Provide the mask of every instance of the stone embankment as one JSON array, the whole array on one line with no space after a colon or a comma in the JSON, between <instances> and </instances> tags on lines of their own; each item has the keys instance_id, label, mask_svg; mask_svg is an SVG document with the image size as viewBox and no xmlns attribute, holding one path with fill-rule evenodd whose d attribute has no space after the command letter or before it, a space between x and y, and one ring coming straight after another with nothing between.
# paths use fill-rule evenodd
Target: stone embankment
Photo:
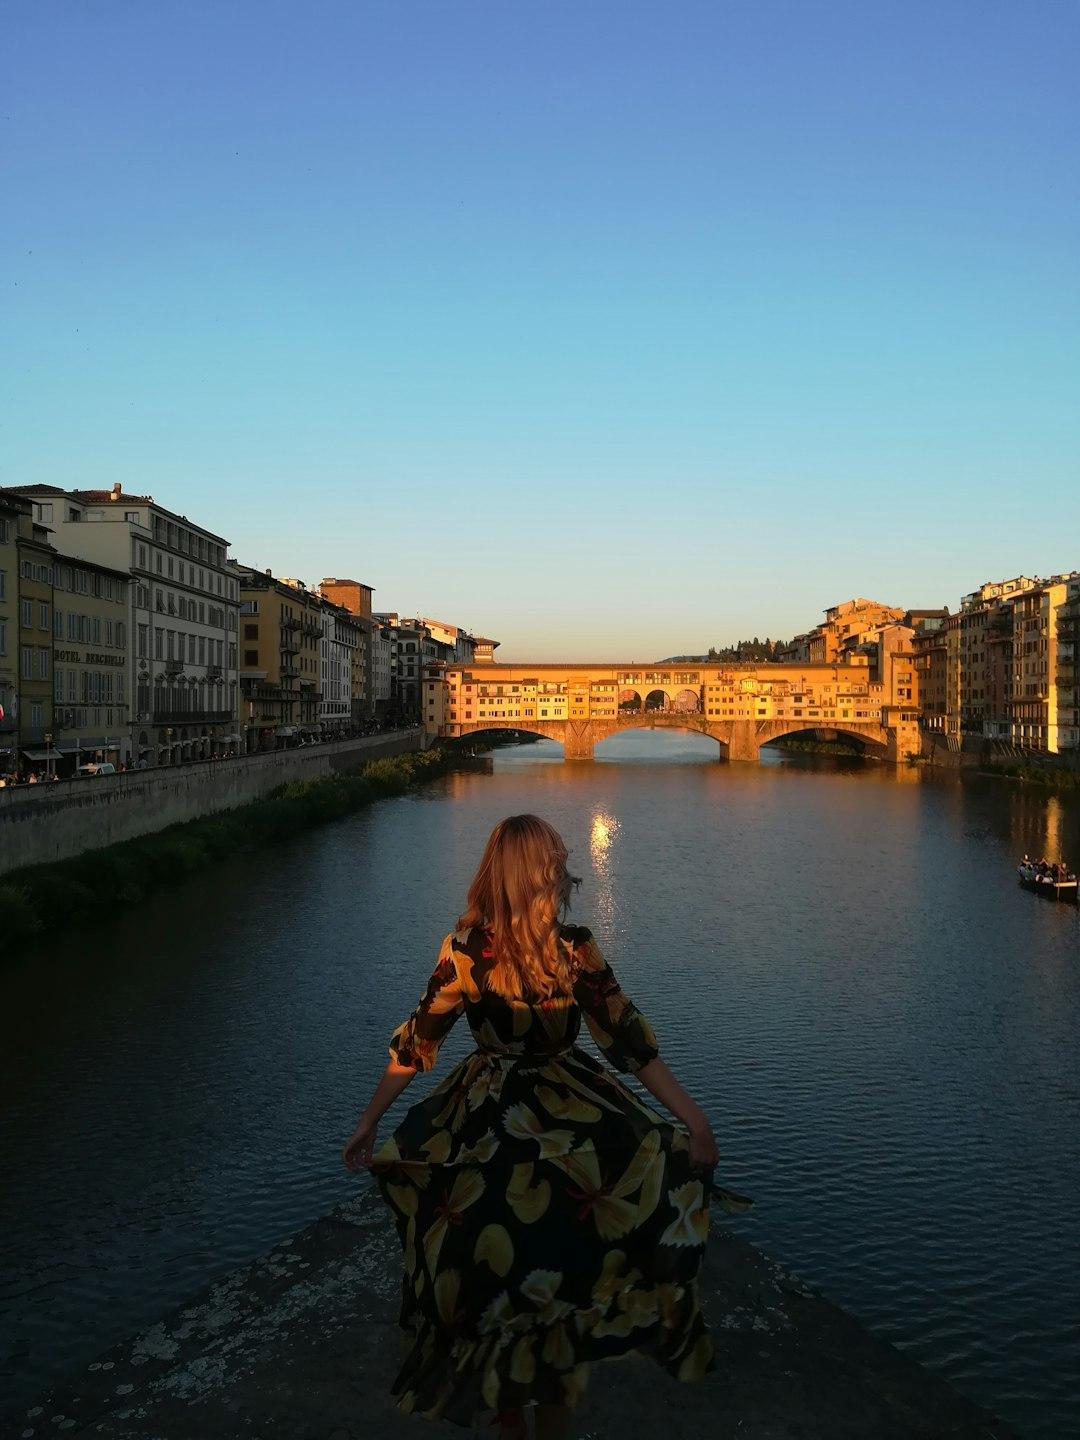
<instances>
[{"instance_id":1,"label":"stone embankment","mask_svg":"<svg viewBox=\"0 0 1080 1440\"><path fill-rule=\"evenodd\" d=\"M424 748L423 732L419 728L225 760L207 761L99 777L0 790L0 876L17 868L59 861L118 842L153 833L172 825L243 806L285 784L358 769L370 761Z\"/></svg>"},{"instance_id":2,"label":"stone embankment","mask_svg":"<svg viewBox=\"0 0 1080 1440\"><path fill-rule=\"evenodd\" d=\"M377 1193L369 1189L254 1263L227 1276L142 1334L99 1358L80 1378L9 1416L0 1429L3 1440L234 1440L403 1440L451 1440L468 1432L453 1426L403 1417L387 1395L401 1352L396 1319L401 1271L396 1237ZM597 1365L572 1433L580 1440L703 1440L714 1436L753 1440L1017 1440L1015 1432L885 1342L739 1236L717 1223L702 1276L703 1296L717 1343L718 1369L699 1385L678 1385L651 1362L637 1357ZM476 1432L491 1437L496 1431L482 1424Z\"/></svg>"}]
</instances>

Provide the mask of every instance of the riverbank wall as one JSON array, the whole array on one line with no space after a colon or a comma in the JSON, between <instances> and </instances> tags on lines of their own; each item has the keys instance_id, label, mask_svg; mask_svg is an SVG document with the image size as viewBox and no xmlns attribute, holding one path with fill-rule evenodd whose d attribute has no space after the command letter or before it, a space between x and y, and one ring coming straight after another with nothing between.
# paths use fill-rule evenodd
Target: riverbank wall
<instances>
[{"instance_id":1,"label":"riverbank wall","mask_svg":"<svg viewBox=\"0 0 1080 1440\"><path fill-rule=\"evenodd\" d=\"M393 1405L388 1389L404 1355L396 1320L401 1278L399 1246L387 1209L371 1187L264 1256L216 1282L158 1323L99 1357L73 1382L61 1385L0 1421L2 1440L148 1440L231 1440L243 1434L263 1440L400 1440L407 1432L431 1440L461 1440L461 1427L404 1417ZM701 1384L677 1384L649 1360L637 1357L597 1364L571 1433L597 1440L660 1435L683 1440L719 1435L758 1440L944 1440L1018 1440L1016 1432L867 1329L827 1298L738 1235L726 1221L714 1223L701 1280L702 1297L717 1348L717 1367ZM494 1435L482 1421L473 1434Z\"/></svg>"},{"instance_id":2,"label":"riverbank wall","mask_svg":"<svg viewBox=\"0 0 1080 1440\"><path fill-rule=\"evenodd\" d=\"M356 771L371 761L425 748L423 732L420 728L238 758L0 790L0 875L34 865L53 863L181 823L241 807L286 784Z\"/></svg>"},{"instance_id":3,"label":"riverbank wall","mask_svg":"<svg viewBox=\"0 0 1080 1440\"><path fill-rule=\"evenodd\" d=\"M1073 750L1057 753L1023 750L1005 743L971 735L951 737L940 732L924 731L921 737L920 762L939 768L956 771L989 772L1020 779L1028 778L1050 783L1057 780L1070 789L1080 782L1080 751Z\"/></svg>"}]
</instances>

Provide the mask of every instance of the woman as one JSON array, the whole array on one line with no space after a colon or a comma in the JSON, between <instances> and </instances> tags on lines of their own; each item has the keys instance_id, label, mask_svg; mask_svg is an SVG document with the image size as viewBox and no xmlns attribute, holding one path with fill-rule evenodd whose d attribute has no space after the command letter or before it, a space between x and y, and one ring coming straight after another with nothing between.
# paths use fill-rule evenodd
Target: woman
<instances>
[{"instance_id":1,"label":"woman","mask_svg":"<svg viewBox=\"0 0 1080 1440\"><path fill-rule=\"evenodd\" d=\"M709 1189L727 1211L745 1210L751 1201L710 1181L718 1155L709 1122L663 1063L650 1024L622 991L587 929L561 924L573 885L563 841L545 821L523 814L499 822L489 839L456 932L446 937L424 997L390 1039L390 1063L342 1156L350 1170L369 1164L393 1213L405 1259L400 1323L414 1341L392 1389L402 1410L470 1425L482 1410L495 1410L503 1437L525 1437L525 1408L535 1406L537 1440L566 1436L570 1411L584 1393L590 1362L641 1348L679 1380L698 1380L713 1366L712 1344L699 1307L696 1279L707 1235ZM374 1153L378 1120L418 1072L432 1068L441 1042L462 1012L468 1017L477 1048L407 1114L395 1133ZM575 1044L582 1018L609 1063L635 1077L687 1127L674 1127Z\"/></svg>"}]
</instances>

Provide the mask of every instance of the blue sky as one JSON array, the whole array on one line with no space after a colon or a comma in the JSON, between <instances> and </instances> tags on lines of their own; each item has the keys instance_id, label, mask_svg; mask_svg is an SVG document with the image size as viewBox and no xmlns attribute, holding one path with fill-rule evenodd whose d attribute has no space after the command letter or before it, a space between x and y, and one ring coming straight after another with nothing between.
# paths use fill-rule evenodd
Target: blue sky
<instances>
[{"instance_id":1,"label":"blue sky","mask_svg":"<svg viewBox=\"0 0 1080 1440\"><path fill-rule=\"evenodd\" d=\"M308 578L347 573L375 585L378 606L439 615L502 639L506 658L648 658L809 627L825 606L857 593L904 605L951 604L984 579L1080 566L1080 164L1080 7L1068 0L595 3L147 3L9 3L2 8L3 177L0 477L3 483L124 484L220 530L243 561Z\"/></svg>"}]
</instances>

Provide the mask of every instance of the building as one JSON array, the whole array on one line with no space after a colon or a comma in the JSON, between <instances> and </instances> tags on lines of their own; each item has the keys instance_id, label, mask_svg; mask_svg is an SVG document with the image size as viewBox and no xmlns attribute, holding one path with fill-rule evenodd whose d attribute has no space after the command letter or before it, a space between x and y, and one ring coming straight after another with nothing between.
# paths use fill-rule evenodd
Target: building
<instances>
[{"instance_id":1,"label":"building","mask_svg":"<svg viewBox=\"0 0 1080 1440\"><path fill-rule=\"evenodd\" d=\"M358 725L367 721L375 712L375 684L374 679L375 657L374 635L375 625L372 608L373 587L352 579L327 577L321 581L320 592L326 599L347 611L355 618L358 626L357 643L353 659L353 721Z\"/></svg>"},{"instance_id":2,"label":"building","mask_svg":"<svg viewBox=\"0 0 1080 1440\"><path fill-rule=\"evenodd\" d=\"M129 638L130 580L128 573L58 553L53 560L53 748L58 754L48 763L60 776L69 776L85 761L105 761L118 766L126 757L129 734L131 683Z\"/></svg>"},{"instance_id":3,"label":"building","mask_svg":"<svg viewBox=\"0 0 1080 1440\"><path fill-rule=\"evenodd\" d=\"M923 624L914 630L911 642L914 668L916 672L923 726L929 730L943 734L946 728L948 683L947 678L947 627L951 619L946 612L938 623Z\"/></svg>"},{"instance_id":4,"label":"building","mask_svg":"<svg viewBox=\"0 0 1080 1440\"><path fill-rule=\"evenodd\" d=\"M298 581L275 578L270 570L258 570L232 562L239 583L241 716L246 748L249 752L288 748L317 735L320 687L322 620L320 597Z\"/></svg>"},{"instance_id":5,"label":"building","mask_svg":"<svg viewBox=\"0 0 1080 1440\"><path fill-rule=\"evenodd\" d=\"M797 636L778 652L777 662L788 664L827 664L834 663L869 638L872 632L890 622L903 621L905 610L861 597L830 607L825 612L825 620L811 631Z\"/></svg>"},{"instance_id":6,"label":"building","mask_svg":"<svg viewBox=\"0 0 1080 1440\"><path fill-rule=\"evenodd\" d=\"M1059 713L1059 644L1058 623L1061 610L1068 602L1077 577L1077 571L1042 581L1009 602L1012 613L1012 671L1006 709L1010 724L1012 744L1021 748L1056 753L1062 749ZM1065 731L1071 735L1071 709Z\"/></svg>"},{"instance_id":7,"label":"building","mask_svg":"<svg viewBox=\"0 0 1080 1440\"><path fill-rule=\"evenodd\" d=\"M478 664L494 664L494 650L499 646L500 642L480 636L473 636L472 640L474 648L474 662Z\"/></svg>"},{"instance_id":8,"label":"building","mask_svg":"<svg viewBox=\"0 0 1080 1440\"><path fill-rule=\"evenodd\" d=\"M1066 599L1058 608L1057 620L1058 644L1057 691L1060 748L1062 752L1080 752L1080 624L1080 579L1072 579L1068 581Z\"/></svg>"},{"instance_id":9,"label":"building","mask_svg":"<svg viewBox=\"0 0 1080 1440\"><path fill-rule=\"evenodd\" d=\"M342 607L320 596L322 635L320 643L320 677L319 732L324 739L341 738L353 730L353 693L355 658L362 634L359 619Z\"/></svg>"},{"instance_id":10,"label":"building","mask_svg":"<svg viewBox=\"0 0 1080 1440\"><path fill-rule=\"evenodd\" d=\"M385 720L390 714L392 702L391 663L391 625L376 619L373 623L372 637L372 692L374 716L380 720Z\"/></svg>"},{"instance_id":11,"label":"building","mask_svg":"<svg viewBox=\"0 0 1080 1440\"><path fill-rule=\"evenodd\" d=\"M389 640L390 691L388 713L393 720L415 719L419 714L423 648L427 636L421 623L404 619L396 612L377 612L375 618L387 628Z\"/></svg>"},{"instance_id":12,"label":"building","mask_svg":"<svg viewBox=\"0 0 1080 1440\"><path fill-rule=\"evenodd\" d=\"M0 495L0 775L17 770L19 649L18 644L19 619L18 588L19 569L17 545L20 515L30 513L29 502L23 502L11 497Z\"/></svg>"},{"instance_id":13,"label":"building","mask_svg":"<svg viewBox=\"0 0 1080 1440\"><path fill-rule=\"evenodd\" d=\"M35 521L51 530L52 543L63 553L129 575L128 643L131 690L121 758L167 764L227 753L239 748L238 581L228 565L228 540L155 502L152 496L128 495L116 484L109 490L68 490L46 485L8 488L32 501Z\"/></svg>"},{"instance_id":14,"label":"building","mask_svg":"<svg viewBox=\"0 0 1080 1440\"><path fill-rule=\"evenodd\" d=\"M17 519L16 548L18 571L18 648L19 666L17 716L19 752L15 769L47 770L55 763L56 755L52 748L53 717L52 644L53 630L53 565L55 551L49 540L49 530L34 517L31 510L22 510Z\"/></svg>"}]
</instances>

